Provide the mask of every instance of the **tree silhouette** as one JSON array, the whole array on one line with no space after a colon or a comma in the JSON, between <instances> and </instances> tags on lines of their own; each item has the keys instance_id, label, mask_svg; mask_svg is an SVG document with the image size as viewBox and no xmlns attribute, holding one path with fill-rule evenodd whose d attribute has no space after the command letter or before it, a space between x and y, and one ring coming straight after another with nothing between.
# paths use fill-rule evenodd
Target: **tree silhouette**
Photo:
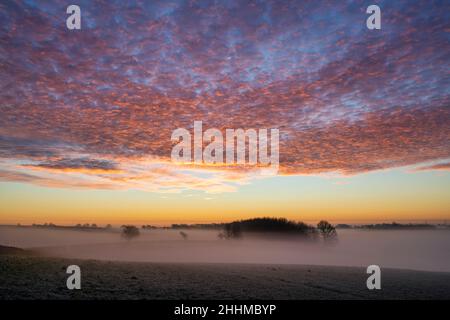
<instances>
[{"instance_id":1,"label":"tree silhouette","mask_svg":"<svg viewBox=\"0 0 450 320\"><path fill-rule=\"evenodd\" d=\"M317 228L324 239L327 240L335 239L337 236L336 228L327 221L323 220L317 224Z\"/></svg>"},{"instance_id":2,"label":"tree silhouette","mask_svg":"<svg viewBox=\"0 0 450 320\"><path fill-rule=\"evenodd\" d=\"M132 225L124 225L120 228L122 228L122 232L121 234L125 239L130 240L139 236L140 234L140 232L138 228Z\"/></svg>"},{"instance_id":3,"label":"tree silhouette","mask_svg":"<svg viewBox=\"0 0 450 320\"><path fill-rule=\"evenodd\" d=\"M179 232L183 239L186 240L187 240L188 236L185 232L181 231Z\"/></svg>"},{"instance_id":4,"label":"tree silhouette","mask_svg":"<svg viewBox=\"0 0 450 320\"><path fill-rule=\"evenodd\" d=\"M242 235L241 225L240 222L231 222L233 223L226 224L225 227L225 238L229 239L234 238L240 238Z\"/></svg>"}]
</instances>

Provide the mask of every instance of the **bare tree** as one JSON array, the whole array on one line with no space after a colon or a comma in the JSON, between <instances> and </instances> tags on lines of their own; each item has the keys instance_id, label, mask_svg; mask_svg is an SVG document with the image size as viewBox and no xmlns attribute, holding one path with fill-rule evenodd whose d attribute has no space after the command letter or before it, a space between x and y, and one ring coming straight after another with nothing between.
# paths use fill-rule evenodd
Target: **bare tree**
<instances>
[{"instance_id":1,"label":"bare tree","mask_svg":"<svg viewBox=\"0 0 450 320\"><path fill-rule=\"evenodd\" d=\"M337 235L336 228L327 221L323 220L317 224L317 228L319 232L325 240L331 240L336 239Z\"/></svg>"}]
</instances>

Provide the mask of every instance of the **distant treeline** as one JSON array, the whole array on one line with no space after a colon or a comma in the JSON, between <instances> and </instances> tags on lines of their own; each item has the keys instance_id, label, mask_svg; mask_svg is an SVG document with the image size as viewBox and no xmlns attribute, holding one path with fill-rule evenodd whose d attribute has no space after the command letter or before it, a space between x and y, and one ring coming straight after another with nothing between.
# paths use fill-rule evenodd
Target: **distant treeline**
<instances>
[{"instance_id":1,"label":"distant treeline","mask_svg":"<svg viewBox=\"0 0 450 320\"><path fill-rule=\"evenodd\" d=\"M450 228L450 226L446 224L440 224L436 225L424 223L414 224L413 223L403 224L394 222L392 223L368 224L360 225L338 224L336 226L337 229L358 229L381 230L388 230L411 229L429 229L446 228Z\"/></svg>"},{"instance_id":2,"label":"distant treeline","mask_svg":"<svg viewBox=\"0 0 450 320\"><path fill-rule=\"evenodd\" d=\"M208 229L217 230L222 229L225 227L226 223L211 223L209 224L172 224L170 228L173 229Z\"/></svg>"},{"instance_id":3,"label":"distant treeline","mask_svg":"<svg viewBox=\"0 0 450 320\"><path fill-rule=\"evenodd\" d=\"M66 230L84 230L88 231L97 230L108 230L112 229L112 228L111 224L107 224L107 225L103 227L97 226L97 224L88 224L90 223L83 224L79 224L72 226L66 226L56 225L52 223L46 223L42 224L32 224L32 227L39 228L63 229ZM19 223L17 226L22 227Z\"/></svg>"},{"instance_id":4,"label":"distant treeline","mask_svg":"<svg viewBox=\"0 0 450 320\"><path fill-rule=\"evenodd\" d=\"M188 229L215 230L219 231L218 237L222 239L240 238L243 233L257 233L308 236L314 237L320 235L326 238L335 238L337 234L335 227L326 221L319 222L316 227L305 223L292 221L282 218L263 217L251 219L235 221L228 223L192 224L173 224L169 227L159 227L151 225L142 225L141 229L145 230L160 229ZM46 223L44 224L33 224L32 227L41 228L61 229L70 230L82 230L86 231L97 230L109 230L113 227L109 224L104 227L100 227L95 224L78 224L74 226L59 226L52 223ZM125 225L121 227L123 235L127 238L131 238L139 235L139 230L136 226L130 225ZM188 239L185 235L183 238Z\"/></svg>"},{"instance_id":5,"label":"distant treeline","mask_svg":"<svg viewBox=\"0 0 450 320\"><path fill-rule=\"evenodd\" d=\"M336 238L337 234L335 227L326 221L321 221L315 226L309 225L303 222L295 222L284 218L263 217L250 219L234 221L229 223L188 224L173 224L169 227L161 227L164 229L173 229L178 230L182 229L189 230L215 230L219 231L218 237L221 239L226 239L239 238L245 233L262 233L267 235L272 234L301 236L315 238L319 236L328 239ZM143 225L141 229L156 229L157 227L149 225Z\"/></svg>"},{"instance_id":6,"label":"distant treeline","mask_svg":"<svg viewBox=\"0 0 450 320\"><path fill-rule=\"evenodd\" d=\"M235 221L227 223L189 224L174 224L165 227L161 227L150 225L141 225L142 230L165 229L170 229L179 230L183 229L204 230L215 230L219 231L219 238L238 238L244 233L257 233L311 236L321 235L327 238L334 238L337 234L336 229L351 229L374 230L406 230L429 229L450 229L450 225L444 224L413 223L403 224L394 222L392 223L368 224L358 225L342 224L332 225L326 221L321 221L315 226L309 225L303 222L298 222L292 221L282 218L263 217L251 219ZM114 230L111 224L103 226L88 223L71 226L66 226L56 225L52 223L46 223L42 224L32 224L31 227L40 228L89 231L103 231ZM28 227L18 224L16 225L19 227Z\"/></svg>"}]
</instances>

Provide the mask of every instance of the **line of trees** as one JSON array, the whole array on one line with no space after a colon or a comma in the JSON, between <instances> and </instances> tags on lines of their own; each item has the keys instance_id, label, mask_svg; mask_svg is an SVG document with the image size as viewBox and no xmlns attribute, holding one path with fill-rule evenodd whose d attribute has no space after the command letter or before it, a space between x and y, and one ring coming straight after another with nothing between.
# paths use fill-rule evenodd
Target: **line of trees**
<instances>
[{"instance_id":1,"label":"line of trees","mask_svg":"<svg viewBox=\"0 0 450 320\"><path fill-rule=\"evenodd\" d=\"M220 224L223 230L217 235L221 239L236 239L241 238L244 232L248 232L270 234L291 235L314 238L321 237L326 241L335 240L337 237L337 232L335 227L327 221L323 220L318 223L316 227L307 224L303 222L297 222L288 220L284 218L276 218L264 217L262 218L258 218L236 221L230 223ZM121 227L122 231L122 235L125 239L130 240L139 236L140 232L138 228L132 225L124 225ZM183 239L187 240L188 236L185 232L181 231L179 233ZM142 229L153 229L154 227L146 224ZM175 225L174 229L181 229L181 225ZM206 225L202 225L201 229L206 229ZM219 224L213 224L216 228Z\"/></svg>"},{"instance_id":2,"label":"line of trees","mask_svg":"<svg viewBox=\"0 0 450 320\"><path fill-rule=\"evenodd\" d=\"M39 228L46 228L67 229L74 229L81 230L96 229L100 230L101 229L110 229L112 228L111 224L108 224L104 227L99 226L95 223L91 224L87 223L83 224L77 224L73 226L67 226L57 225L53 223L46 223L42 224L32 224L32 227Z\"/></svg>"}]
</instances>

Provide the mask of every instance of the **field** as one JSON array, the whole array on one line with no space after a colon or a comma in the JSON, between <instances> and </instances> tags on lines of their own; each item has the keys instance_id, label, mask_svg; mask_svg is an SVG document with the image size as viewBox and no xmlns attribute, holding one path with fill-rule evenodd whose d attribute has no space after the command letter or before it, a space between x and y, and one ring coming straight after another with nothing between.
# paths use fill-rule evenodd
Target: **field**
<instances>
[{"instance_id":1,"label":"field","mask_svg":"<svg viewBox=\"0 0 450 320\"><path fill-rule=\"evenodd\" d=\"M139 237L129 241L123 239L118 230L104 231L82 231L5 226L0 228L0 299L450 299L450 233L446 230L396 231L367 231L345 230L339 231L339 239L336 243L310 242L296 239L270 238L259 236L245 236L239 240L221 240L217 238L217 231L185 230L188 238L184 239L177 230L160 230L142 231ZM369 291L366 286L367 275L366 266L377 263L381 269L381 290ZM66 286L66 268L73 264L81 267L81 290L68 290Z\"/></svg>"},{"instance_id":2,"label":"field","mask_svg":"<svg viewBox=\"0 0 450 320\"><path fill-rule=\"evenodd\" d=\"M364 268L354 267L236 264L204 264L115 262L88 260L79 260L22 255L0 255L0 299L7 299L450 299L450 273L429 272L388 269L384 269L382 275L382 290L370 291L366 288L366 274ZM71 264L77 264L81 267L82 290L67 290L66 285L66 267Z\"/></svg>"}]
</instances>

